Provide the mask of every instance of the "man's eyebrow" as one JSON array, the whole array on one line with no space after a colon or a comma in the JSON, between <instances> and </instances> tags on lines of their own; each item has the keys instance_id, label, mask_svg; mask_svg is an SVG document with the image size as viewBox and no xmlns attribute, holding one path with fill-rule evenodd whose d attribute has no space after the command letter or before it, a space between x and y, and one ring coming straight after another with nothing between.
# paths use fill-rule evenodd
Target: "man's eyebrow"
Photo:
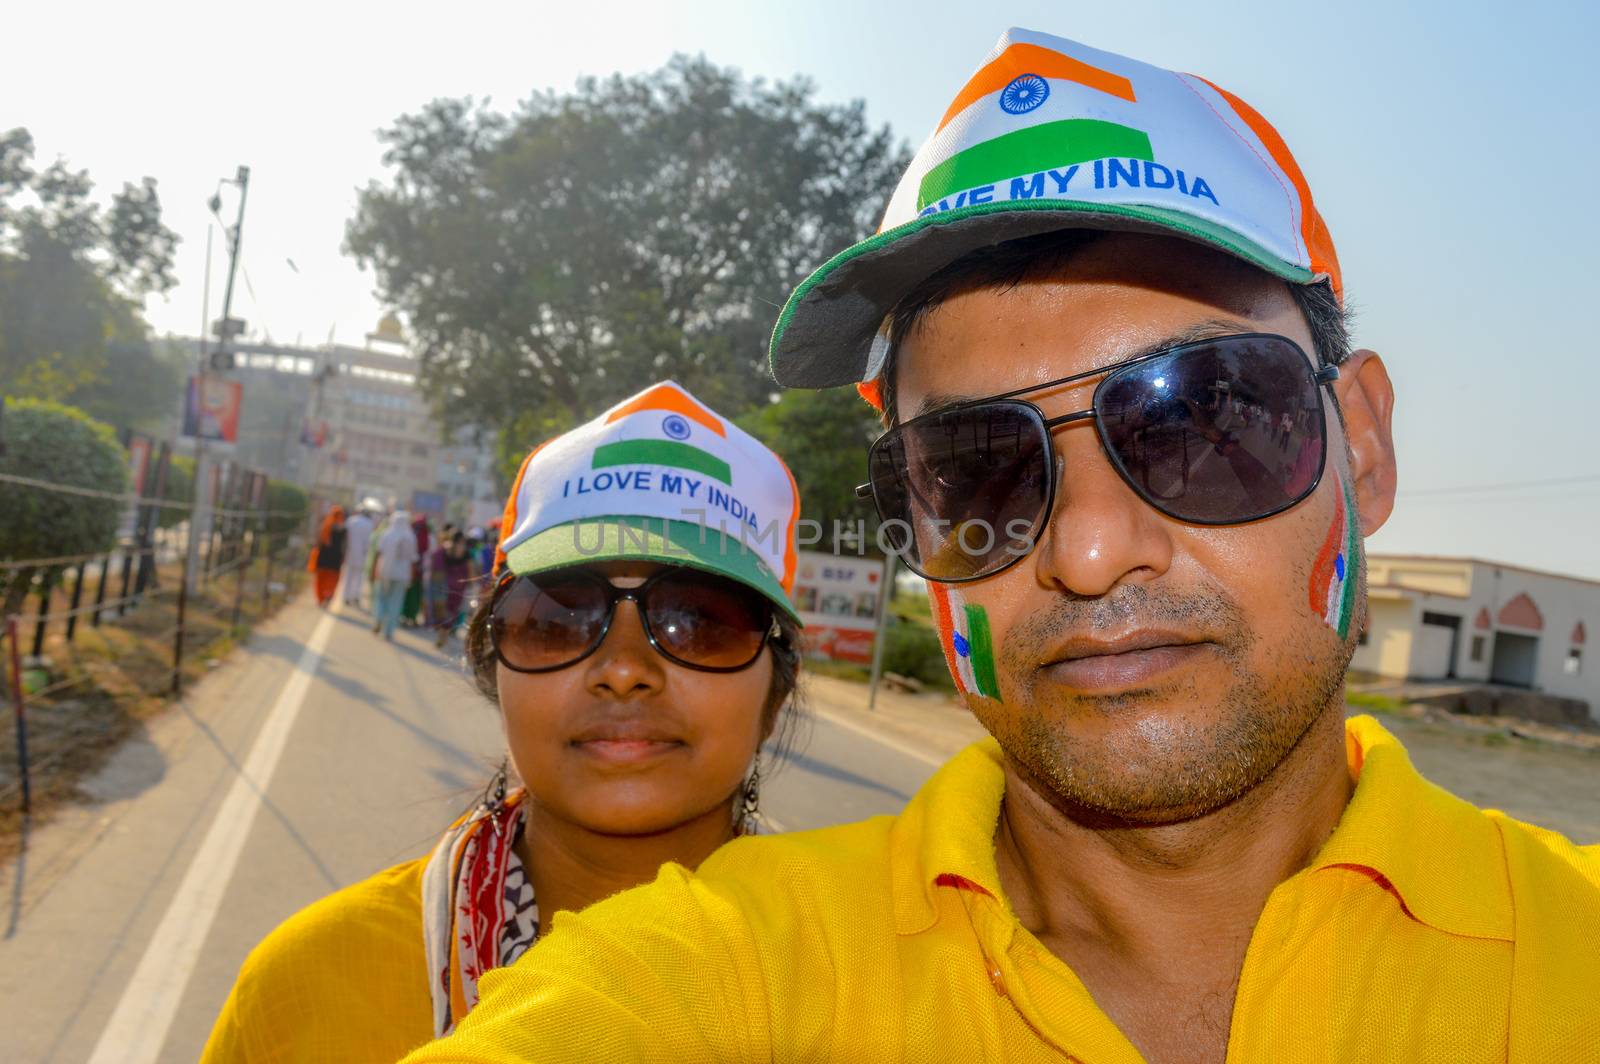
<instances>
[{"instance_id":1,"label":"man's eyebrow","mask_svg":"<svg viewBox=\"0 0 1600 1064\"><path fill-rule=\"evenodd\" d=\"M1106 363L1106 367L1156 353L1163 350L1226 336L1257 331L1255 326L1238 320L1223 318L1213 318L1190 324L1181 329L1141 345L1127 352L1119 352L1113 360ZM948 392L931 392L923 397L904 421L985 398L985 394L968 394ZM1082 372L1093 373L1096 367L1091 367ZM1040 383L1041 388L1049 385L1049 381Z\"/></svg>"}]
</instances>

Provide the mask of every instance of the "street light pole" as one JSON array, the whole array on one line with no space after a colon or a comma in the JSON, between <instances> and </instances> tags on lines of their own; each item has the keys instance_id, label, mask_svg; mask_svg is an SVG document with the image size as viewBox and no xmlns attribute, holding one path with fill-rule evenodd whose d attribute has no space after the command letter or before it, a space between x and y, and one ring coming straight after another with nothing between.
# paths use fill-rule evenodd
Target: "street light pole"
<instances>
[{"instance_id":1,"label":"street light pole","mask_svg":"<svg viewBox=\"0 0 1600 1064\"><path fill-rule=\"evenodd\" d=\"M204 320L200 343L199 372L196 381L195 410L195 460L193 493L186 567L186 590L193 595L197 585L199 532L209 537L211 526L211 510L208 489L210 480L206 457L203 410L207 371L214 361L216 369L224 369L230 364L229 341L231 337L231 300L240 254L243 221L250 173L248 166L238 165L234 182L240 188L240 198L235 225L224 234L228 237L229 265L217 343L214 350L207 354L206 333L210 323ZM220 210L220 195L214 195L209 206L214 214ZM209 235L206 284L209 293Z\"/></svg>"},{"instance_id":2,"label":"street light pole","mask_svg":"<svg viewBox=\"0 0 1600 1064\"><path fill-rule=\"evenodd\" d=\"M222 311L222 333L219 353L226 355L228 348L228 340L231 335L231 301L242 241L242 227L248 190L250 171L248 166L240 165L237 169L235 182L241 191L236 222L232 229L230 239L230 260Z\"/></svg>"}]
</instances>

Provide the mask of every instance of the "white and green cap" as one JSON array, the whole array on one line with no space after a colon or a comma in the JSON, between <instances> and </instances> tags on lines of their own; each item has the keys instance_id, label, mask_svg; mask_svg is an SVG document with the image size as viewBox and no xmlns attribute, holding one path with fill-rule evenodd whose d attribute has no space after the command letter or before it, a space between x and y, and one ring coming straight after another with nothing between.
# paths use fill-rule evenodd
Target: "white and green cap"
<instances>
[{"instance_id":1,"label":"white and green cap","mask_svg":"<svg viewBox=\"0 0 1600 1064\"><path fill-rule=\"evenodd\" d=\"M1248 104L1203 78L1157 67L1050 35L1011 28L957 94L895 191L877 235L836 255L796 289L781 314L770 345L771 370L779 384L818 388L860 382L864 395L878 406L876 380L886 348L879 337L886 316L917 284L969 252L1001 242L1074 227L1173 234L1224 250L1294 284L1328 280L1343 297L1335 249L1298 165L1277 131Z\"/></svg>"},{"instance_id":2,"label":"white and green cap","mask_svg":"<svg viewBox=\"0 0 1600 1064\"><path fill-rule=\"evenodd\" d=\"M715 572L754 588L793 616L790 598L797 562L798 488L786 464L764 444L708 408L675 382L667 381L653 386L534 450L523 462L506 504L494 573L529 574L611 560L647 560Z\"/></svg>"}]
</instances>

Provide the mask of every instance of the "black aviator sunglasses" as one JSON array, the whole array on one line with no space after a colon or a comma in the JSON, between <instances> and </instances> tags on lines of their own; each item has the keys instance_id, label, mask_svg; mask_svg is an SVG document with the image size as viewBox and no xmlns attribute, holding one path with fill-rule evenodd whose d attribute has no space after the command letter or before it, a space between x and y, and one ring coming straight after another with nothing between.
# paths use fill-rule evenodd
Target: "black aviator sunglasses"
<instances>
[{"instance_id":1,"label":"black aviator sunglasses","mask_svg":"<svg viewBox=\"0 0 1600 1064\"><path fill-rule=\"evenodd\" d=\"M1100 368L944 407L888 429L869 450L869 482L857 488L857 496L874 498L889 546L920 576L949 584L979 579L1000 572L1031 552L1051 513L1064 464L1054 445L1052 429L1092 418L1104 451L1122 480L1144 501L1168 517L1199 525L1235 525L1273 516L1307 498L1320 482L1326 462L1326 416L1320 389L1339 378L1337 366L1316 367L1298 344L1280 334L1252 333L1224 336L1170 347ZM1091 407L1050 418L1021 396L1098 377Z\"/></svg>"}]
</instances>

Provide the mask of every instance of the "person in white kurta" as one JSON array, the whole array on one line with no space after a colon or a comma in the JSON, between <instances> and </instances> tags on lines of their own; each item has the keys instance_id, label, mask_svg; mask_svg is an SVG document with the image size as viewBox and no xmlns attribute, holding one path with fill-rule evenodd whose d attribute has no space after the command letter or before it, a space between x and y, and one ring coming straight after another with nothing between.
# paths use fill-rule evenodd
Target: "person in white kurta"
<instances>
[{"instance_id":1,"label":"person in white kurta","mask_svg":"<svg viewBox=\"0 0 1600 1064\"><path fill-rule=\"evenodd\" d=\"M373 521L364 510L359 511L346 522L347 543L343 579L343 602L348 605L359 606L365 585L368 548L373 529Z\"/></svg>"}]
</instances>

